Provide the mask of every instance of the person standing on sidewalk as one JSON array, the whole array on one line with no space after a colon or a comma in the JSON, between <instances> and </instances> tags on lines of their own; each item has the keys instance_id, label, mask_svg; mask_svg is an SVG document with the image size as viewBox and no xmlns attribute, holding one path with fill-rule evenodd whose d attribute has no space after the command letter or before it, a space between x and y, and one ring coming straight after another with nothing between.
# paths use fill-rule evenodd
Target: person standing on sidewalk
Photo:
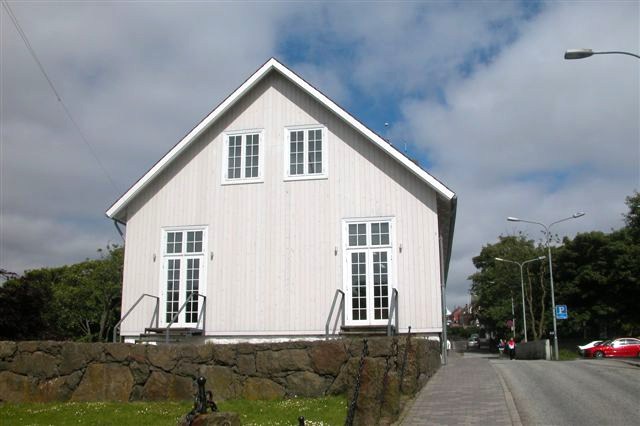
<instances>
[{"instance_id":1,"label":"person standing on sidewalk","mask_svg":"<svg viewBox=\"0 0 640 426\"><path fill-rule=\"evenodd\" d=\"M516 345L514 340L512 336L508 342L507 344L509 352L510 360L513 360L515 357L515 349Z\"/></svg>"}]
</instances>

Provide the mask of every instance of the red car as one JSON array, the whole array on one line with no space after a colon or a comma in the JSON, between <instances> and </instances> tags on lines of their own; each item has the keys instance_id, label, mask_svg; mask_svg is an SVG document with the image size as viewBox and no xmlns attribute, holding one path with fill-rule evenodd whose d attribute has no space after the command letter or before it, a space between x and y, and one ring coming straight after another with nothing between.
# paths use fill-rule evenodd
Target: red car
<instances>
[{"instance_id":1,"label":"red car","mask_svg":"<svg viewBox=\"0 0 640 426\"><path fill-rule=\"evenodd\" d=\"M640 339L626 337L605 341L600 344L585 350L585 357L601 358L606 357L640 357Z\"/></svg>"}]
</instances>

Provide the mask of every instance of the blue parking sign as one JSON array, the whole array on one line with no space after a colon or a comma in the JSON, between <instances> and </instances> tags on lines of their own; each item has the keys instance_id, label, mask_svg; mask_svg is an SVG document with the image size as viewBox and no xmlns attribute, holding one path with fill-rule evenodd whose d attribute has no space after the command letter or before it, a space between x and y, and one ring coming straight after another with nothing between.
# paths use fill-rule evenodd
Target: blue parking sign
<instances>
[{"instance_id":1,"label":"blue parking sign","mask_svg":"<svg viewBox=\"0 0 640 426\"><path fill-rule=\"evenodd\" d=\"M559 319L567 319L568 317L568 313L567 306L565 305L556 305L556 318Z\"/></svg>"}]
</instances>

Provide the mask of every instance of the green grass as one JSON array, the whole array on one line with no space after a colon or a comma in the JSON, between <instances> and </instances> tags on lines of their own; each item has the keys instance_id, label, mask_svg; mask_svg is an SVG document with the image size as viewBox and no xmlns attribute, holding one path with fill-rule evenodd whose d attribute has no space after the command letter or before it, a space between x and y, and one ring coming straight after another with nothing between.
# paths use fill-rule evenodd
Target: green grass
<instances>
[{"instance_id":1,"label":"green grass","mask_svg":"<svg viewBox=\"0 0 640 426\"><path fill-rule=\"evenodd\" d=\"M559 355L559 360L562 361L574 360L580 358L579 354L577 353L575 349L568 349L560 348L558 353Z\"/></svg>"},{"instance_id":2,"label":"green grass","mask_svg":"<svg viewBox=\"0 0 640 426\"><path fill-rule=\"evenodd\" d=\"M19 425L88 425L113 426L142 425L156 426L168 425L175 426L179 418L188 413L192 407L192 402L149 402L115 403L98 402L86 403L66 402L68 403L24 404L0 404L0 426ZM319 398L298 398L275 401L261 401L231 400L218 403L219 410L240 413L242 425L297 425L299 416L304 416L307 425L343 425L346 417L347 403L344 397L335 397Z\"/></svg>"}]
</instances>

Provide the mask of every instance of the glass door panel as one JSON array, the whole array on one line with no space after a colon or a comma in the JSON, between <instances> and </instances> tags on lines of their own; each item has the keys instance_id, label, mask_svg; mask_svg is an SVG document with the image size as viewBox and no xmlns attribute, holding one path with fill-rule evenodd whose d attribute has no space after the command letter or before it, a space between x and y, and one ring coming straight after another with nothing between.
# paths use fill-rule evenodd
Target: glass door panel
<instances>
[{"instance_id":1,"label":"glass door panel","mask_svg":"<svg viewBox=\"0 0 640 426\"><path fill-rule=\"evenodd\" d=\"M387 251L376 251L372 253L373 257L373 300L374 320L384 320L388 319L389 298L389 279L388 256Z\"/></svg>"},{"instance_id":2,"label":"glass door panel","mask_svg":"<svg viewBox=\"0 0 640 426\"><path fill-rule=\"evenodd\" d=\"M352 314L351 316L354 321L362 321L367 320L367 275L366 252L353 252L351 255L351 263L350 267L351 273L351 306Z\"/></svg>"},{"instance_id":3,"label":"glass door panel","mask_svg":"<svg viewBox=\"0 0 640 426\"><path fill-rule=\"evenodd\" d=\"M180 259L168 259L167 264L166 293L166 308L165 306L166 315L165 320L167 324L171 322L175 314L178 312L180 304L180 263L181 263Z\"/></svg>"}]
</instances>

